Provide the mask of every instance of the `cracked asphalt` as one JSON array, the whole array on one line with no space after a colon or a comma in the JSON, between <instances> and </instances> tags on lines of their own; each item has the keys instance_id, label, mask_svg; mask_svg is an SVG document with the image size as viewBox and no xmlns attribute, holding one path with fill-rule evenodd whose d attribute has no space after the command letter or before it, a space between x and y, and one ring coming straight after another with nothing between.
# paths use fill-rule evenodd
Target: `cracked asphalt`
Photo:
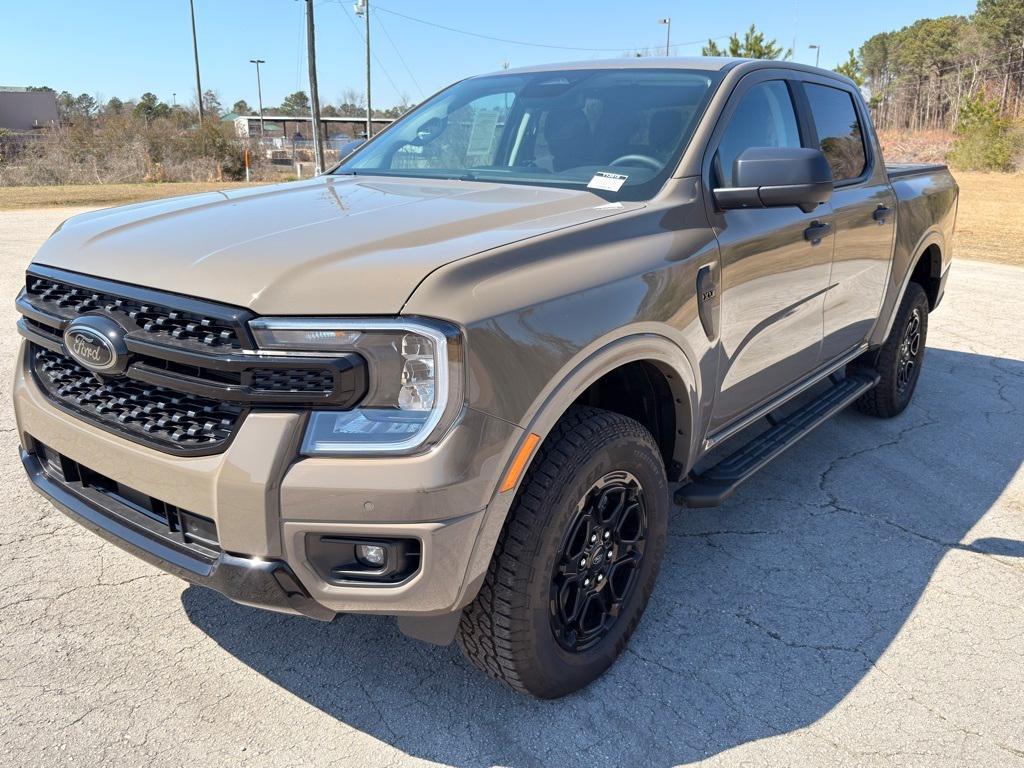
<instances>
[{"instance_id":1,"label":"cracked asphalt","mask_svg":"<svg viewBox=\"0 0 1024 768\"><path fill-rule=\"evenodd\" d=\"M330 625L246 609L147 566L78 527L32 492L20 468L12 408L0 405L3 487L0 523L0 764L15 766L386 766L434 764L457 766L609 765L830 766L1024 766L1024 268L957 261L943 306L932 317L924 370L914 403L899 419L880 421L849 412L828 423L748 483L720 510L675 512L661 579L632 643L608 675L579 694L554 702L533 701L507 691L471 669L453 648L436 648L403 638L390 618L347 616ZM0 212L3 376L9 387L16 343L12 302L31 254L69 210Z\"/></svg>"}]
</instances>

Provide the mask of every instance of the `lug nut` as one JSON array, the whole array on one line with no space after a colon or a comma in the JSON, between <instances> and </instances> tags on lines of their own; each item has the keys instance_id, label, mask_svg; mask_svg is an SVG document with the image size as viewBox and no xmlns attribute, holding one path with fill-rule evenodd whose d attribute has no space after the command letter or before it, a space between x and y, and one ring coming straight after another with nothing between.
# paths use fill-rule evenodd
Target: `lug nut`
<instances>
[{"instance_id":1,"label":"lug nut","mask_svg":"<svg viewBox=\"0 0 1024 768\"><path fill-rule=\"evenodd\" d=\"M610 531L605 531L603 537L606 540L610 538Z\"/></svg>"},{"instance_id":2,"label":"lug nut","mask_svg":"<svg viewBox=\"0 0 1024 768\"><path fill-rule=\"evenodd\" d=\"M603 579L603 574L598 574L596 578L597 582L600 583Z\"/></svg>"},{"instance_id":3,"label":"lug nut","mask_svg":"<svg viewBox=\"0 0 1024 768\"><path fill-rule=\"evenodd\" d=\"M593 543L597 541L597 536L596 534L592 534L592 535L590 538L590 542Z\"/></svg>"},{"instance_id":4,"label":"lug nut","mask_svg":"<svg viewBox=\"0 0 1024 768\"><path fill-rule=\"evenodd\" d=\"M581 559L579 564L581 568L582 567L585 567L586 563L586 559L584 558L582 559Z\"/></svg>"},{"instance_id":5,"label":"lug nut","mask_svg":"<svg viewBox=\"0 0 1024 768\"><path fill-rule=\"evenodd\" d=\"M590 586L590 579L588 578L584 580L584 586L586 587Z\"/></svg>"}]
</instances>

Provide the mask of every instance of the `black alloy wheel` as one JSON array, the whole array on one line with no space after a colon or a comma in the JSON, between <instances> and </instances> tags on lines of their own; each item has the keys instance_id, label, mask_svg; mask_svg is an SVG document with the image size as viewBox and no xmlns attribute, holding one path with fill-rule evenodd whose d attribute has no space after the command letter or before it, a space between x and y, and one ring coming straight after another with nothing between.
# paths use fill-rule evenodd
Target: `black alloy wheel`
<instances>
[{"instance_id":1,"label":"black alloy wheel","mask_svg":"<svg viewBox=\"0 0 1024 768\"><path fill-rule=\"evenodd\" d=\"M901 395L905 392L910 383L914 380L915 369L918 363L922 347L921 318L921 311L919 307L914 307L907 323L900 349L896 373L896 383L897 393Z\"/></svg>"},{"instance_id":2,"label":"black alloy wheel","mask_svg":"<svg viewBox=\"0 0 1024 768\"><path fill-rule=\"evenodd\" d=\"M614 625L632 594L643 557L647 531L647 515L643 489L635 476L625 471L612 471L595 482L579 501L574 518L561 544L550 589L550 622L555 638L563 649L576 653L588 650L603 639Z\"/></svg>"}]
</instances>

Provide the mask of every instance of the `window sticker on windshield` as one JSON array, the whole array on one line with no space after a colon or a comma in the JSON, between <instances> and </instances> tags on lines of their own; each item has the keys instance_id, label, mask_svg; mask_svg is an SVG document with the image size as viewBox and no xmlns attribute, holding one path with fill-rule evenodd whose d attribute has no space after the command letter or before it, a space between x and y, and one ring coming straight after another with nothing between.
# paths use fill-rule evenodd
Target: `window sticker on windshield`
<instances>
[{"instance_id":1,"label":"window sticker on windshield","mask_svg":"<svg viewBox=\"0 0 1024 768\"><path fill-rule=\"evenodd\" d=\"M619 174L597 171L587 185L588 188L605 190L610 191L618 191L623 185L629 176Z\"/></svg>"}]
</instances>

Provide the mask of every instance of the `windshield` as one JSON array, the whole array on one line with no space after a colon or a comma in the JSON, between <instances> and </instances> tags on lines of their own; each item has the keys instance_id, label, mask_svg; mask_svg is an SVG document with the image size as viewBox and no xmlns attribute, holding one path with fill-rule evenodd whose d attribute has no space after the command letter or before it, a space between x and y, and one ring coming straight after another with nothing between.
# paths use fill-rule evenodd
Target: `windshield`
<instances>
[{"instance_id":1,"label":"windshield","mask_svg":"<svg viewBox=\"0 0 1024 768\"><path fill-rule=\"evenodd\" d=\"M634 69L630 70L583 70L486 76L462 81L422 104L336 168L333 173L475 180L588 189L610 200L637 200L650 198L669 176L692 134L717 81L718 73L675 69Z\"/></svg>"}]
</instances>

